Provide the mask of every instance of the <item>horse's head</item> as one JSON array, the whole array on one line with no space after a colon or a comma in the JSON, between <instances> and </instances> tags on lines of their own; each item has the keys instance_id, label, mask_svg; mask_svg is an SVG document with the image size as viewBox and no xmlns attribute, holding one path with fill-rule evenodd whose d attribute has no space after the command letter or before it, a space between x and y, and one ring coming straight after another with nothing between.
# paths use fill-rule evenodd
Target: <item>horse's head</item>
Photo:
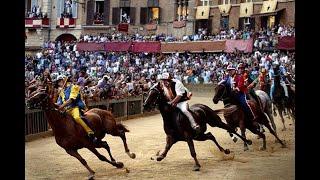
<instances>
[{"instance_id":1,"label":"horse's head","mask_svg":"<svg viewBox=\"0 0 320 180\"><path fill-rule=\"evenodd\" d=\"M215 89L215 94L213 98L214 105L215 104L217 104L221 99L222 101L228 97L230 89L229 85L228 85L226 80L223 80L219 82Z\"/></svg>"},{"instance_id":2,"label":"horse's head","mask_svg":"<svg viewBox=\"0 0 320 180\"><path fill-rule=\"evenodd\" d=\"M159 103L159 99L161 94L160 87L160 83L156 83L153 87L151 87L148 93L148 95L143 105L144 109L149 110L153 108Z\"/></svg>"},{"instance_id":3,"label":"horse's head","mask_svg":"<svg viewBox=\"0 0 320 180\"><path fill-rule=\"evenodd\" d=\"M47 87L44 89L37 89L31 96L27 98L27 100L26 104L27 108L32 109L44 109L49 106L49 102L50 96L48 93L48 91Z\"/></svg>"}]
</instances>

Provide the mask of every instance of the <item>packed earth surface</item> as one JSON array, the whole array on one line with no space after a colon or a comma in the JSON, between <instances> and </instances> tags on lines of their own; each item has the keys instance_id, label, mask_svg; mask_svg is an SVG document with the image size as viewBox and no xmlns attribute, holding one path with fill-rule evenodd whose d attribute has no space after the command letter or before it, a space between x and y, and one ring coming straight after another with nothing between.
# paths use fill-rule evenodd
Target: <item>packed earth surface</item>
<instances>
[{"instance_id":1,"label":"packed earth surface","mask_svg":"<svg viewBox=\"0 0 320 180\"><path fill-rule=\"evenodd\" d=\"M208 125L208 131L212 133L223 148L231 149L231 153L228 155L221 153L212 141L199 142L194 140L197 157L202 167L199 172L192 171L194 162L186 142L179 142L173 145L166 158L159 162L155 161L155 156L158 151L162 152L166 143L166 136L163 129L163 122L160 114L155 115L122 121L123 124L127 126L130 132L126 134L129 149L136 154L136 158L132 159L125 153L122 141L119 137L115 137L108 135L104 138L108 143L111 149L112 154L115 159L124 163L125 168L119 169L105 162L100 161L93 153L86 149L81 149L78 151L92 169L96 172L95 179L208 179L246 180L250 179L261 180L291 180L295 179L295 142L294 138L295 130L294 125L292 120L285 116L286 131L282 131L282 124L279 116L275 116L275 120L279 137L285 141L287 148L281 148L280 143L275 143L275 139L266 128L267 146L267 150L264 151L258 150L262 144L262 139L257 139L257 136L247 130L246 132L247 138L253 141L248 151L243 151L243 142L239 139L235 144L229 135L225 130L215 127L213 128ZM86 179L89 173L83 165L75 158L67 154L64 149L58 146L53 136L36 140L30 142L26 142L25 157L25 176L27 180L42 179L62 179L75 180ZM213 109L218 109L223 107L222 103L217 104L213 104L212 99L212 94L201 94L194 94L189 104L202 103L207 105ZM108 152L104 149L98 149L98 151L109 159Z\"/></svg>"}]
</instances>

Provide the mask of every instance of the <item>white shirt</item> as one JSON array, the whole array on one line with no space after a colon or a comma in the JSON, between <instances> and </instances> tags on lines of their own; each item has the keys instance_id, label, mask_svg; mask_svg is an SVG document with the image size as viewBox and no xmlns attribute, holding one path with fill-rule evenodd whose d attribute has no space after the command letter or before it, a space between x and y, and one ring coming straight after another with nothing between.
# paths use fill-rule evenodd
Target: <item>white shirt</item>
<instances>
[{"instance_id":1,"label":"white shirt","mask_svg":"<svg viewBox=\"0 0 320 180\"><path fill-rule=\"evenodd\" d=\"M182 96L186 91L189 92L189 91L182 83L182 82L176 79L172 79L172 81L176 83L175 86L176 95Z\"/></svg>"}]
</instances>

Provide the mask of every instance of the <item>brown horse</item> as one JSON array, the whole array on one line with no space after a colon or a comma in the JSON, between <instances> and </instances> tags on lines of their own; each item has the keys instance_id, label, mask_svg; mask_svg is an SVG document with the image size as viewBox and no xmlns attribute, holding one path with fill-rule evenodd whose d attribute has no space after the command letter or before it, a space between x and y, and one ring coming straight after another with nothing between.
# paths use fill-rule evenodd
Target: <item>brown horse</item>
<instances>
[{"instance_id":1,"label":"brown horse","mask_svg":"<svg viewBox=\"0 0 320 180\"><path fill-rule=\"evenodd\" d=\"M223 113L226 120L227 124L234 128L240 127L242 137L246 137L245 134L246 129L249 129L252 133L256 134L263 139L263 144L260 150L266 150L266 137L263 132L258 131L257 126L252 120L248 119L242 108L239 108L239 104L235 97L234 93L231 88L227 81L223 80L218 85L215 90L216 92L213 98L214 105L216 104L221 100L224 104L226 108L219 110L215 110L216 113ZM282 146L282 147L286 147L284 143L278 138L277 134L274 129L270 126L270 122L275 127L271 113L271 102L268 96L265 92L258 90L256 92L262 103L262 110L257 111L257 103L250 100L249 103L253 109L258 115L257 121L258 123L267 127L271 134L273 134L276 139ZM244 151L248 150L248 147L246 143L244 143Z\"/></svg>"},{"instance_id":2,"label":"brown horse","mask_svg":"<svg viewBox=\"0 0 320 180\"><path fill-rule=\"evenodd\" d=\"M135 154L130 152L127 145L125 133L130 131L122 124L116 122L112 114L108 111L95 108L90 110L85 113L85 117L91 122L87 124L94 130L99 142L95 143L91 142L87 136L87 134L83 128L77 123L75 121L73 117L56 109L56 106L53 102L54 97L52 91L47 86L46 90L39 91L27 100L27 104L28 108L33 109L40 109L44 110L47 119L50 125L55 136L56 143L60 146L65 149L68 154L76 158L86 167L89 172L89 179L93 179L95 172L88 166L86 162L77 151L82 148L87 148L98 157L101 161L105 161L118 168L122 168L124 166L122 162L116 162L114 158L112 157L109 145L106 141L102 141L106 133L110 134L114 136L120 136L124 143L125 151L132 159L135 158ZM104 156L99 153L95 148L103 148L107 150L111 160L109 160Z\"/></svg>"}]
</instances>

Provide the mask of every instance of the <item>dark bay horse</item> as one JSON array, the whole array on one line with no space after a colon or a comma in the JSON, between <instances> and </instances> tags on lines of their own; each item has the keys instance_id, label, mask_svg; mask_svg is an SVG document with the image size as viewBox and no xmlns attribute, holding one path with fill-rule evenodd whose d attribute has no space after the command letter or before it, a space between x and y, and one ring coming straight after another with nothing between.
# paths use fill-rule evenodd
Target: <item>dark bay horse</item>
<instances>
[{"instance_id":1,"label":"dark bay horse","mask_svg":"<svg viewBox=\"0 0 320 180\"><path fill-rule=\"evenodd\" d=\"M285 93L283 88L281 85L281 77L279 73L274 75L274 91L272 97L273 95L273 103L277 109L283 125L283 131L286 130L285 122L284 119L283 114L286 109L290 116L291 115L293 122L295 118L295 95L290 86L287 86L289 98L288 97L288 101L285 101ZM277 69L275 69L275 72L277 72Z\"/></svg>"},{"instance_id":2,"label":"dark bay horse","mask_svg":"<svg viewBox=\"0 0 320 180\"><path fill-rule=\"evenodd\" d=\"M252 144L252 142L241 136L233 129L223 122L217 114L211 109L208 106L200 104L195 104L190 107L190 112L194 115L195 121L199 124L201 129L201 133L197 136L195 130L191 126L189 121L185 115L178 108L174 108L167 103L167 99L165 98L163 90L160 85L160 83L156 83L150 90L147 98L144 103L144 108L146 109L151 108L158 104L160 112L162 116L164 125L164 130L166 134L166 145L164 151L159 155L157 155L157 161L160 161L165 158L172 145L179 141L186 141L189 147L191 155L195 159L195 164L193 170L196 171L200 170L200 165L197 159L195 150L193 140L201 141L212 140L222 153L229 154L230 150L222 148L218 143L215 138L211 133L212 132L205 133L208 124L212 127L218 127L226 130L231 133L235 134L242 139L245 143Z\"/></svg>"},{"instance_id":3,"label":"dark bay horse","mask_svg":"<svg viewBox=\"0 0 320 180\"><path fill-rule=\"evenodd\" d=\"M53 102L54 97L52 93L54 91L47 90L51 88L46 88L46 90L39 91L29 98L27 102L27 106L31 109L42 109L44 112L49 124L51 127L55 137L56 143L61 147L65 149L68 154L76 158L86 167L89 172L89 179L93 179L95 172L90 168L85 160L81 156L78 152L78 149L86 148L96 155L101 161L105 161L118 168L122 168L124 166L122 162L116 162L114 158L112 157L110 148L107 142L102 140L106 133L110 134L114 136L120 136L124 143L125 151L131 158L135 158L135 154L130 152L127 145L126 140L125 133L130 131L124 126L120 123L116 123L116 122L111 112L104 110L95 108L90 110L85 113L86 118L90 120L89 126L93 129L98 139L97 144L90 141L85 131L69 114L59 111L56 106ZM95 148L103 148L107 150L111 160L109 160L104 156L99 153Z\"/></svg>"},{"instance_id":4,"label":"dark bay horse","mask_svg":"<svg viewBox=\"0 0 320 180\"><path fill-rule=\"evenodd\" d=\"M245 131L247 127L252 133L256 134L263 139L263 146L259 149L264 150L266 149L266 138L264 133L260 132L255 125L252 120L249 120L242 109L243 108L239 108L239 104L235 98L234 92L231 89L230 85L228 85L226 81L221 81L216 88L215 93L213 100L214 104L217 104L221 99L225 105L225 109L215 110L216 113L220 113L223 112L225 118L228 125L235 129L239 126L243 137L245 137ZM275 130L276 127L272 115L272 110L271 101L267 94L263 91L257 89L256 93L260 99L263 106L259 112L257 121L258 123L267 127L271 134L273 134L277 140L281 143L282 147L285 147L285 144L279 139ZM255 110L257 110L257 105L253 101L249 101L249 104L254 107ZM249 150L247 145L245 142L244 147L244 151ZM269 123L270 121L274 129L271 128Z\"/></svg>"}]
</instances>

